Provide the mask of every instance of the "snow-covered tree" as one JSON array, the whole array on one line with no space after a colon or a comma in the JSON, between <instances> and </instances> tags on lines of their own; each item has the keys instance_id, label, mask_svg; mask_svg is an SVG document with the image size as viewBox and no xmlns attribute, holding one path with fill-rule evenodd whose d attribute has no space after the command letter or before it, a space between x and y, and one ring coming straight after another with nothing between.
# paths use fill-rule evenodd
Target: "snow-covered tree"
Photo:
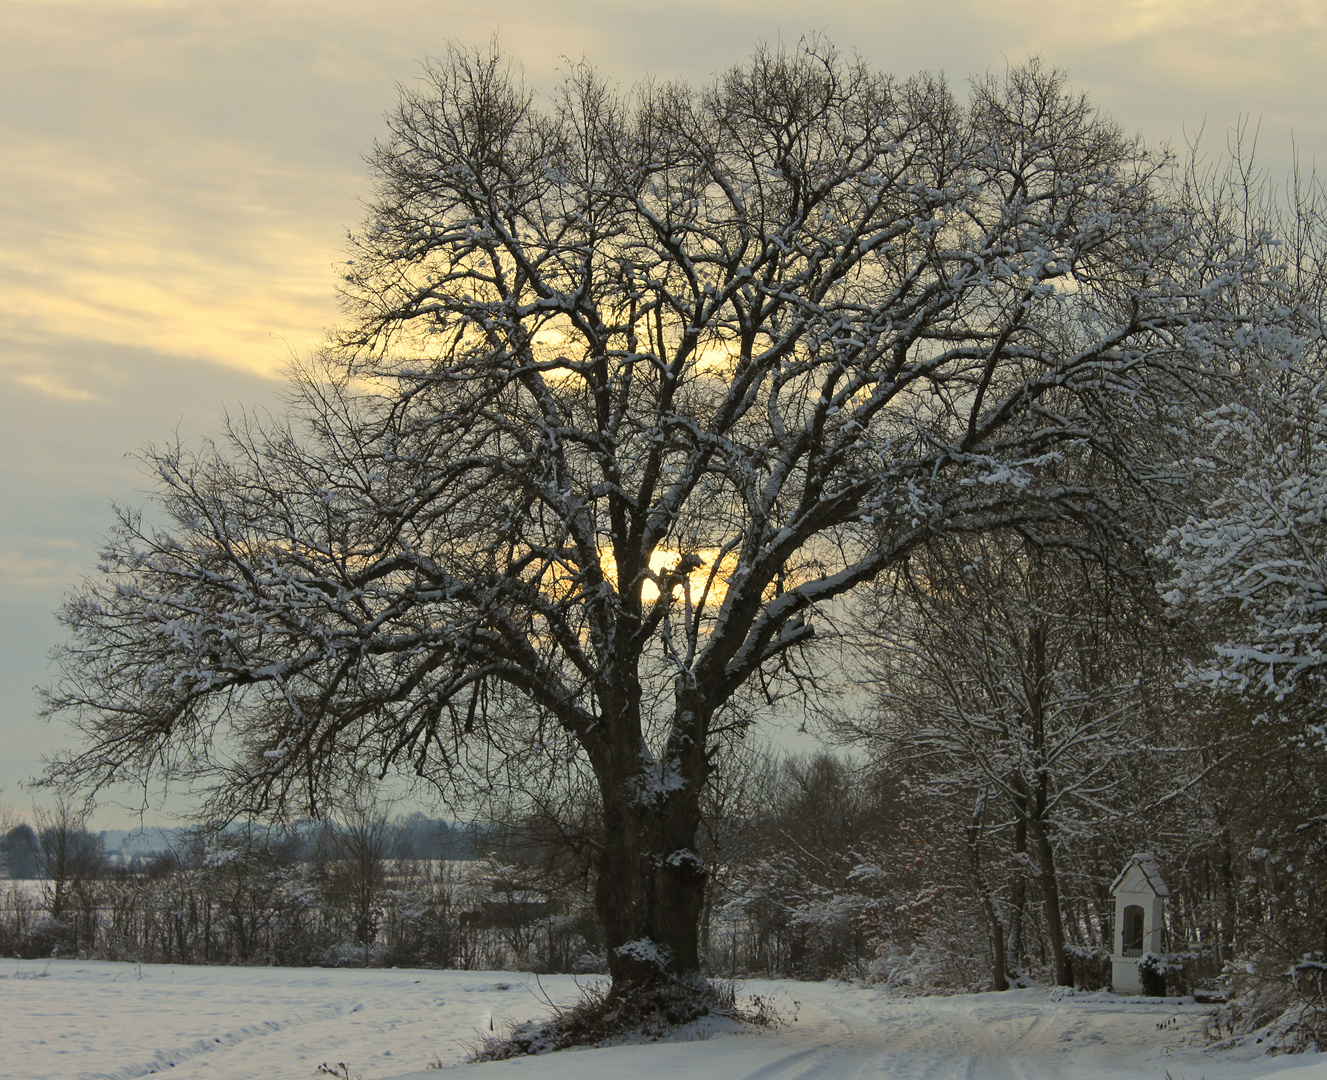
<instances>
[{"instance_id":1,"label":"snow-covered tree","mask_svg":"<svg viewBox=\"0 0 1327 1080\"><path fill-rule=\"evenodd\" d=\"M382 816L363 809L343 813L344 821L327 824L318 839L324 902L346 914L345 940L355 942L365 967L369 966L372 953L383 920L390 860L399 854L399 832Z\"/></svg>"},{"instance_id":2,"label":"snow-covered tree","mask_svg":"<svg viewBox=\"0 0 1327 1080\"><path fill-rule=\"evenodd\" d=\"M1243 334L1238 378L1227 399L1198 418L1196 428L1207 441L1195 465L1207 476L1201 490L1211 498L1168 533L1158 552L1173 565L1167 600L1203 626L1213 651L1193 666L1186 681L1259 707L1295 724L1295 737L1323 740L1327 721L1327 340L1327 194L1315 177L1295 176L1285 191L1271 187L1238 141L1228 170L1190 188L1203 194L1204 216L1251 239L1272 238L1260 247L1265 269L1241 287L1242 304L1278 308L1276 330Z\"/></svg>"},{"instance_id":3,"label":"snow-covered tree","mask_svg":"<svg viewBox=\"0 0 1327 1080\"><path fill-rule=\"evenodd\" d=\"M717 959L727 959L732 967L800 978L862 973L869 945L894 929L891 918L906 885L900 864L891 859L905 823L899 795L878 770L854 770L835 757L823 753L808 760L785 759L764 786L764 801L744 820L717 823L736 840L723 853L724 871L719 877Z\"/></svg>"},{"instance_id":4,"label":"snow-covered tree","mask_svg":"<svg viewBox=\"0 0 1327 1080\"><path fill-rule=\"evenodd\" d=\"M190 454L170 445L146 454L158 488L148 513L122 511L96 577L63 610L72 638L47 707L84 731L84 748L54 766L53 778L85 786L162 777L203 787L220 813L331 808L348 784L395 767L437 785L548 766L588 768L599 788L604 827L596 889L615 995L695 976L706 869L695 851L703 787L758 703L809 687L804 655L834 602L936 536L1067 520L1110 526L1117 503L1092 480L1068 480L1055 464L1069 449L1101 464L1095 475L1147 481L1156 428L1183 376L1208 372L1254 315L1227 302L1243 271L1239 245L1197 228L1165 181L1167 158L1118 128L1036 63L976 82L963 102L936 76L896 80L815 41L791 53L763 51L704 88L646 82L623 94L577 65L549 105L538 104L499 55L452 51L403 96L371 158L377 184L344 277L349 324L327 355L295 378L290 424L237 423L228 446Z\"/></svg>"},{"instance_id":5,"label":"snow-covered tree","mask_svg":"<svg viewBox=\"0 0 1327 1080\"><path fill-rule=\"evenodd\" d=\"M1062 857L1076 845L1094 847L1121 809L1115 793L1142 749L1138 720L1146 709L1145 612L1127 587L1128 561L1093 549L1069 531L1054 538L998 535L930 546L917 554L889 589L880 590L867 657L867 671L879 714L842 728L846 736L867 742L881 757L910 760L916 789L947 807L969 849L965 876L983 904L991 925L996 988L1003 989L1003 975L1019 968L1029 879L1041 904L1058 982L1073 986L1072 961L1062 904Z\"/></svg>"},{"instance_id":6,"label":"snow-covered tree","mask_svg":"<svg viewBox=\"0 0 1327 1080\"><path fill-rule=\"evenodd\" d=\"M1260 701L1279 716L1291 711L1302 721L1297 734L1322 739L1327 718L1327 371L1297 365L1260 373L1256 397L1225 404L1202 419L1212 439L1211 462L1226 469L1230 484L1202 516L1193 516L1169 535L1163 550L1174 558L1175 574L1167 597L1174 603L1190 606L1210 629L1214 640L1213 654L1193 667L1189 681L1252 701Z\"/></svg>"},{"instance_id":7,"label":"snow-covered tree","mask_svg":"<svg viewBox=\"0 0 1327 1080\"><path fill-rule=\"evenodd\" d=\"M53 922L66 926L70 933L66 943L75 953L94 936L97 903L96 885L104 867L104 855L100 836L87 830L87 813L60 798L51 809L37 810L35 858L37 873L42 880L45 905Z\"/></svg>"},{"instance_id":8,"label":"snow-covered tree","mask_svg":"<svg viewBox=\"0 0 1327 1080\"><path fill-rule=\"evenodd\" d=\"M1285 187L1275 187L1258 171L1237 130L1230 167L1190 186L1206 218L1247 239L1275 238L1261 247L1264 270L1240 286L1243 306L1277 308L1277 326L1243 335L1238 375L1222 403L1199 416L1194 427L1203 444L1195 456L1197 501L1157 548L1172 570L1165 597L1196 632L1181 684L1190 704L1189 728L1209 731L1189 832L1194 880L1207 881L1207 912L1201 901L1189 905L1208 922L1210 942L1237 955L1247 1020L1284 1009L1293 997L1292 963L1327 949L1327 622L1327 347L1323 335L1327 306L1327 194L1317 179L1296 174Z\"/></svg>"}]
</instances>

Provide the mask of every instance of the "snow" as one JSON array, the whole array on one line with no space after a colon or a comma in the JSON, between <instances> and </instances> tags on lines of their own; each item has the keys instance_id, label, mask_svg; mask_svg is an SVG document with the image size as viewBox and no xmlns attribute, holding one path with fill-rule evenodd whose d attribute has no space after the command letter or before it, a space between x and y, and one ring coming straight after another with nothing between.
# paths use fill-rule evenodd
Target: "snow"
<instances>
[{"instance_id":1,"label":"snow","mask_svg":"<svg viewBox=\"0 0 1327 1080\"><path fill-rule=\"evenodd\" d=\"M658 944L647 938L641 938L627 943L618 947L616 951L619 955L628 956L637 961L643 963L654 964L662 967L666 960L665 956Z\"/></svg>"},{"instance_id":2,"label":"snow","mask_svg":"<svg viewBox=\"0 0 1327 1080\"><path fill-rule=\"evenodd\" d=\"M1109 890L1111 894L1117 893L1132 869L1136 866L1149 887L1156 895L1165 897L1171 895L1162 878L1154 855L1149 852L1134 854L1115 880Z\"/></svg>"},{"instance_id":3,"label":"snow","mask_svg":"<svg viewBox=\"0 0 1327 1080\"><path fill-rule=\"evenodd\" d=\"M575 998L577 983L569 976L444 971L198 967L71 961L0 961L0 1072L13 1080L126 1080L168 1071L174 1080L313 1080L323 1062L368 1080L436 1078L433 1068L459 1066L471 1044L507 1019L531 1019ZM689 1080L958 1080L1159 1080L1163 1077L1223 1080L1327 1080L1327 1056L1267 1057L1255 1047L1217 1053L1201 1049L1192 1021L1205 1010L1194 1004L1034 989L946 998L896 998L875 989L846 984L752 981L741 989L771 999L786 1021L776 1029L735 1033L702 1026L675 1042L575 1051L461 1069L483 1080L667 1080L685 1074Z\"/></svg>"}]
</instances>

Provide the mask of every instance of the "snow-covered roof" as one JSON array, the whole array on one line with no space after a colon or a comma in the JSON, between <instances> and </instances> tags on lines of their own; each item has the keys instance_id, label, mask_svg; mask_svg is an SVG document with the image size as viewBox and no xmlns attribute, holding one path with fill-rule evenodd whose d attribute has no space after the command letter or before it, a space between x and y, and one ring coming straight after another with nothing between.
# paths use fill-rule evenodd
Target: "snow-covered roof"
<instances>
[{"instance_id":1,"label":"snow-covered roof","mask_svg":"<svg viewBox=\"0 0 1327 1080\"><path fill-rule=\"evenodd\" d=\"M1170 892L1160 874L1154 855L1150 853L1138 853L1133 856L1112 884L1110 891L1113 895L1120 889L1131 869L1137 867L1146 883L1157 896L1169 896Z\"/></svg>"}]
</instances>

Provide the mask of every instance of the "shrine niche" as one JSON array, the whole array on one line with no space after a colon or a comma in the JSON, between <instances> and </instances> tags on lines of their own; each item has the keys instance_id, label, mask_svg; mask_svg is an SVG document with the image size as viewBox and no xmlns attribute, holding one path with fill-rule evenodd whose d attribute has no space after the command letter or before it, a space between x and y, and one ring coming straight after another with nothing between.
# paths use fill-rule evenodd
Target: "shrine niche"
<instances>
[{"instance_id":1,"label":"shrine niche","mask_svg":"<svg viewBox=\"0 0 1327 1080\"><path fill-rule=\"evenodd\" d=\"M1111 892L1115 901L1114 935L1112 953L1112 990L1122 994L1139 994L1144 991L1137 961L1145 955L1163 953L1164 899L1169 896L1169 890L1159 872L1154 856L1149 853L1140 853L1133 856L1111 886Z\"/></svg>"}]
</instances>

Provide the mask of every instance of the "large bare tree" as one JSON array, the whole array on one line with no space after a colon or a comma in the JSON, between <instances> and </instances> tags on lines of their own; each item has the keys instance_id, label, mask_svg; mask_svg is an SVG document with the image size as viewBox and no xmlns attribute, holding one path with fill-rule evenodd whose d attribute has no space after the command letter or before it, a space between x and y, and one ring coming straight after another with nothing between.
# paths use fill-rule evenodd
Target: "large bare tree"
<instances>
[{"instance_id":1,"label":"large bare tree","mask_svg":"<svg viewBox=\"0 0 1327 1080\"><path fill-rule=\"evenodd\" d=\"M604 813L597 892L616 995L696 974L705 867L695 850L703 787L761 703L808 687L806 652L832 601L880 574L929 536L1023 525L1116 528L1109 488L1152 479L1148 444L1183 379L1210 370L1240 319L1224 299L1242 269L1218 236L1200 235L1166 192L1167 156L1126 135L1036 63L976 82L962 102L935 76L896 80L814 41L788 53L765 50L704 88L648 82L623 93L575 66L552 102L539 103L497 53L451 51L403 95L370 159L377 182L344 279L348 324L326 356L295 377L290 421L235 424L228 446L188 454L172 445L147 452L158 489L146 512L122 511L99 573L63 609L72 637L48 705L85 731L83 749L53 767L56 780L98 785L153 776L196 784L226 813L326 807L361 774L399 768L437 785L550 763L592 771ZM1067 480L1057 464L1064 446L1096 460L1107 487Z\"/></svg>"}]
</instances>

